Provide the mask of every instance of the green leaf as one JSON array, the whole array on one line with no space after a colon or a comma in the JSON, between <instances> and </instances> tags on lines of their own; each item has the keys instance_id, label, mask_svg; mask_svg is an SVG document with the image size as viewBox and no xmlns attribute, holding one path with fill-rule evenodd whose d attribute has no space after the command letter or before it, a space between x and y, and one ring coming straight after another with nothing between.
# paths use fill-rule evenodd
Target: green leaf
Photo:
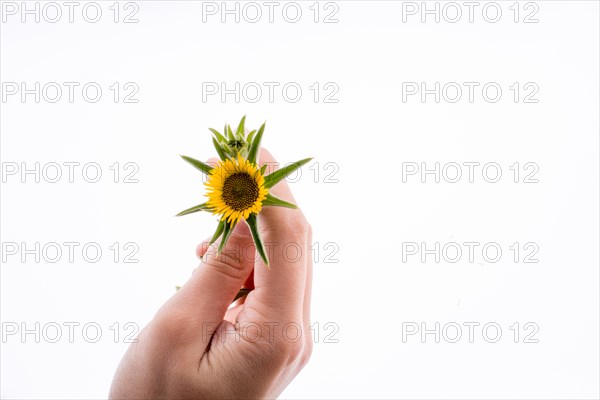
<instances>
[{"instance_id":1,"label":"green leaf","mask_svg":"<svg viewBox=\"0 0 600 400\"><path fill-rule=\"evenodd\" d=\"M220 221L214 234L209 243L209 246L213 244L221 235L223 233L226 222L222 221Z\"/></svg>"},{"instance_id":2,"label":"green leaf","mask_svg":"<svg viewBox=\"0 0 600 400\"><path fill-rule=\"evenodd\" d=\"M221 221L224 222L223 231L223 235L218 247L217 254L219 254L224 246L225 246L227 238L230 233L230 228L229 223L225 222L227 221Z\"/></svg>"},{"instance_id":3,"label":"green leaf","mask_svg":"<svg viewBox=\"0 0 600 400\"><path fill-rule=\"evenodd\" d=\"M177 214L176 216L181 216L194 213L201 211L211 211L209 207L208 208L207 203L203 203L189 208Z\"/></svg>"},{"instance_id":4,"label":"green leaf","mask_svg":"<svg viewBox=\"0 0 600 400\"><path fill-rule=\"evenodd\" d=\"M231 224L225 221L223 235L218 247L218 255L222 251L226 244L234 229L236 224L235 223L232 227Z\"/></svg>"},{"instance_id":5,"label":"green leaf","mask_svg":"<svg viewBox=\"0 0 600 400\"><path fill-rule=\"evenodd\" d=\"M265 188L271 188L280 181L299 168L309 162L313 158L307 158L302 160L295 162L281 169L277 170L270 174L265 177Z\"/></svg>"},{"instance_id":6,"label":"green leaf","mask_svg":"<svg viewBox=\"0 0 600 400\"><path fill-rule=\"evenodd\" d=\"M223 143L227 143L227 139L220 133L216 130L212 128L209 128L209 129L215 136L218 142Z\"/></svg>"},{"instance_id":7,"label":"green leaf","mask_svg":"<svg viewBox=\"0 0 600 400\"><path fill-rule=\"evenodd\" d=\"M246 116L243 116L239 124L238 125L236 132L236 137L239 139L237 140L241 140L244 138L245 134L245 122Z\"/></svg>"},{"instance_id":8,"label":"green leaf","mask_svg":"<svg viewBox=\"0 0 600 400\"><path fill-rule=\"evenodd\" d=\"M223 144L221 147L228 157L230 157L234 155L235 154L233 149L227 144Z\"/></svg>"},{"instance_id":9,"label":"green leaf","mask_svg":"<svg viewBox=\"0 0 600 400\"><path fill-rule=\"evenodd\" d=\"M256 135L251 144L248 156L248 161L255 164L257 163L257 157L260 149L260 145L265 127L266 121L259 129Z\"/></svg>"},{"instance_id":10,"label":"green leaf","mask_svg":"<svg viewBox=\"0 0 600 400\"><path fill-rule=\"evenodd\" d=\"M232 139L234 138L230 137L229 137L228 133L227 124L225 124L224 127L223 135L225 136L227 141L231 140Z\"/></svg>"},{"instance_id":11,"label":"green leaf","mask_svg":"<svg viewBox=\"0 0 600 400\"><path fill-rule=\"evenodd\" d=\"M278 206L296 209L298 208L295 204L282 200L271 194L267 194L267 197L262 201L262 205L265 206Z\"/></svg>"},{"instance_id":12,"label":"green leaf","mask_svg":"<svg viewBox=\"0 0 600 400\"><path fill-rule=\"evenodd\" d=\"M204 173L208 175L213 168L213 167L210 166L200 161L193 158L187 156L181 155L182 158L196 168Z\"/></svg>"},{"instance_id":13,"label":"green leaf","mask_svg":"<svg viewBox=\"0 0 600 400\"><path fill-rule=\"evenodd\" d=\"M252 291L251 289L243 288L241 289L240 289L232 302L232 303L241 298L247 295Z\"/></svg>"},{"instance_id":14,"label":"green leaf","mask_svg":"<svg viewBox=\"0 0 600 400\"><path fill-rule=\"evenodd\" d=\"M227 158L227 157L222 148L215 138L213 138L213 144L221 160L226 160Z\"/></svg>"},{"instance_id":15,"label":"green leaf","mask_svg":"<svg viewBox=\"0 0 600 400\"><path fill-rule=\"evenodd\" d=\"M248 147L249 148L251 144L253 139L256 132L256 130L250 131L247 137L245 142Z\"/></svg>"},{"instance_id":16,"label":"green leaf","mask_svg":"<svg viewBox=\"0 0 600 400\"><path fill-rule=\"evenodd\" d=\"M258 222L256 214L250 214L246 220L250 228L251 232L255 245L257 251L268 268L269 266L269 262L268 257L258 229Z\"/></svg>"}]
</instances>

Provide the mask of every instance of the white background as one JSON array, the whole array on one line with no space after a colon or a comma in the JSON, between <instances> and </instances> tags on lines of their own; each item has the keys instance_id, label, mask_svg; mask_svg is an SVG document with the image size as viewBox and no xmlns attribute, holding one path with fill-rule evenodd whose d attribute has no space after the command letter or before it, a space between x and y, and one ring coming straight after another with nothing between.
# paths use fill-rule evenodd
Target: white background
<instances>
[{"instance_id":1,"label":"white background","mask_svg":"<svg viewBox=\"0 0 600 400\"><path fill-rule=\"evenodd\" d=\"M455 24L452 8L436 24L434 15L408 15L411 5L390 1L337 1L333 6L322 3L316 24L313 2L299 2L303 14L297 24L282 17L283 1L268 22L268 9L261 1L262 19L254 24L229 14L224 24L218 15L203 15L203 2L137 1L136 24L121 21L136 8L119 4L119 23L113 22L112 2L100 2L101 20L92 24L82 17L82 1L69 24L66 5L61 20L54 23L4 12L0 33L2 94L6 96L6 83L81 83L71 104L65 87L59 102L18 94L3 98L1 105L1 237L4 257L1 269L1 395L6 398L106 398L114 370L126 348L124 323L132 322L142 328L197 264L194 247L214 231L214 218L206 214L175 218L174 213L202 201L201 175L177 157L183 153L203 160L215 155L207 128L236 123L246 113L250 129L268 121L263 144L283 163L314 156L291 188L314 229L315 264L312 315L319 334L311 362L281 396L287 398L599 398L599 261L598 256L599 118L599 7L596 1L542 1L516 4L520 12L516 24L513 1L497 3L503 13L496 24L485 20L481 1L469 23L468 8L459 2L463 15ZM209 97L203 102L203 82L225 82L231 90L237 82L279 82L271 103L265 85L261 100ZM449 243L479 242L473 263L466 253L455 263L429 255L403 255L403 242L432 247ZM479 162L471 184L466 166L457 184L431 175L402 177L403 166L424 163L429 167ZM72 184L66 166L57 184L31 175L5 175L13 166L34 168L37 161L41 169L49 163L79 162ZM31 249L36 244L79 242L72 264L65 253L55 264L28 254L22 263L22 243ZM429 89L456 81L463 89L462 98L451 104L452 91L436 103L433 95L403 97L403 82L425 82ZM82 85L96 81L104 91L98 103L87 102L81 95ZM87 183L80 166L98 162L104 174L98 183ZM104 250L99 262L84 261L80 248L93 241ZM304 91L296 104L282 97L281 86L295 81ZM487 262L480 251L485 243L497 243L503 251L498 262ZM481 166L496 162L503 172L497 184L485 181ZM103 329L98 343L87 342L81 328L92 321ZM503 88L496 103L483 99L481 88L491 81ZM409 325L432 329L440 323L439 344L434 334L405 336ZM123 103L124 83L137 84L136 103ZM138 245L137 263L123 263L128 241ZM123 183L126 162L137 164L136 183ZM336 103L324 103L327 82L337 84ZM535 163L537 183L524 183L527 162ZM481 332L487 322L500 326L503 335L493 344L494 329ZM478 82L472 103L463 82ZM109 87L117 81L122 89L117 104ZM70 344L66 322L79 323ZM117 241L121 248L117 264L109 247ZM21 337L23 327L33 331L39 322L39 344L33 333ZM533 86L538 88L534 103L523 102ZM452 344L455 323L462 327L462 338ZM62 338L50 344L55 334L53 322L62 327ZM317 103L310 88L317 81L322 89ZM471 344L467 322L479 323ZM510 166L517 161L521 170L517 184ZM521 90L516 103L510 86L517 81ZM335 11L336 23L323 23L324 16ZM510 247L517 241L520 249L516 263ZM15 256L6 251L11 242L20 246ZM110 166L120 163L118 183ZM533 11L537 24L522 21ZM523 262L535 248L534 263ZM113 330L117 321L120 334L116 344ZM495 10L488 7L487 19L495 18Z\"/></svg>"}]
</instances>

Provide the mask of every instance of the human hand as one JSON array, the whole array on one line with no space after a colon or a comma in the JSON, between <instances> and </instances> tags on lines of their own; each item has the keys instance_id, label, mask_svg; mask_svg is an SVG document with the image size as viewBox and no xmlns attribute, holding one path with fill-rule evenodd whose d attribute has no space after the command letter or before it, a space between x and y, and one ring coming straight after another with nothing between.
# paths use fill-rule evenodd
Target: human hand
<instances>
[{"instance_id":1,"label":"human hand","mask_svg":"<svg viewBox=\"0 0 600 400\"><path fill-rule=\"evenodd\" d=\"M261 235L269 251L270 271L256 254L253 241L246 223L238 223L221 255L216 254L216 244L198 246L197 253L203 260L186 284L159 309L154 318L139 334L137 343L132 344L123 358L115 374L110 392L110 398L276 398L306 364L312 351L312 337L310 333L310 308L312 264L309 248L311 241L311 228L300 210L277 207L267 207L261 211L258 218ZM270 190L273 194L287 201L295 202L286 181L282 181ZM242 286L253 289L245 299L238 300L234 307L228 308ZM300 252L291 259L284 250L291 243ZM267 151L261 150L260 161L271 163L275 161Z\"/></svg>"}]
</instances>

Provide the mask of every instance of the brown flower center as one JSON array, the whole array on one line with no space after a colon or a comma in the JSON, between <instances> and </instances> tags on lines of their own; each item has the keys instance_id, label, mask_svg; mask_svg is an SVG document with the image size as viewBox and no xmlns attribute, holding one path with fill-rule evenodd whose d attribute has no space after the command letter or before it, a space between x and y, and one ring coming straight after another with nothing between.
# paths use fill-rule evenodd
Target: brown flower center
<instances>
[{"instance_id":1,"label":"brown flower center","mask_svg":"<svg viewBox=\"0 0 600 400\"><path fill-rule=\"evenodd\" d=\"M237 172L226 178L223 187L222 197L225 203L234 210L241 211L251 207L257 199L259 194L259 188L257 183L249 174L242 172Z\"/></svg>"}]
</instances>

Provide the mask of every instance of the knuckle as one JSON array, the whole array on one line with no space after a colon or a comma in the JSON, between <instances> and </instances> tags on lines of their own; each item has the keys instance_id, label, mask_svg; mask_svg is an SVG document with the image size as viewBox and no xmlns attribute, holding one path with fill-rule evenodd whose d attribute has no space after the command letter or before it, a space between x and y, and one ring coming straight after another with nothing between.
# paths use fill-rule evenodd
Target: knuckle
<instances>
[{"instance_id":1,"label":"knuckle","mask_svg":"<svg viewBox=\"0 0 600 400\"><path fill-rule=\"evenodd\" d=\"M245 270L243 265L241 262L237 262L231 259L227 259L223 260L219 259L217 260L212 260L206 264L206 268L208 268L215 272L220 274L224 276L224 278L234 280L240 280L245 278Z\"/></svg>"},{"instance_id":2,"label":"knuckle","mask_svg":"<svg viewBox=\"0 0 600 400\"><path fill-rule=\"evenodd\" d=\"M223 275L225 278L230 279L238 280L246 278L246 270L245 265L248 263L244 262L243 252L239 251L235 250L223 251L222 253L213 255L204 265L204 267Z\"/></svg>"},{"instance_id":3,"label":"knuckle","mask_svg":"<svg viewBox=\"0 0 600 400\"><path fill-rule=\"evenodd\" d=\"M188 313L180 312L176 310L162 310L162 309L157 312L152 321L151 326L151 335L162 343L178 343L180 338L185 336L193 322L193 318Z\"/></svg>"},{"instance_id":4,"label":"knuckle","mask_svg":"<svg viewBox=\"0 0 600 400\"><path fill-rule=\"evenodd\" d=\"M310 337L306 342L302 353L300 357L300 368L302 368L308 364L312 355L313 349L313 342Z\"/></svg>"},{"instance_id":5,"label":"knuckle","mask_svg":"<svg viewBox=\"0 0 600 400\"><path fill-rule=\"evenodd\" d=\"M297 238L302 238L306 237L309 232L310 232L311 228L306 219L302 214L298 214L286 220L285 225L286 229L290 232L291 235Z\"/></svg>"},{"instance_id":6,"label":"knuckle","mask_svg":"<svg viewBox=\"0 0 600 400\"><path fill-rule=\"evenodd\" d=\"M304 344L302 340L297 341L281 340L274 343L273 351L277 354L277 358L280 364L287 366L297 364L303 354L304 350Z\"/></svg>"},{"instance_id":7,"label":"knuckle","mask_svg":"<svg viewBox=\"0 0 600 400\"><path fill-rule=\"evenodd\" d=\"M285 325L277 323L274 331L262 337L263 340L253 341L253 347L258 345L263 358L268 359L270 365L277 369L292 369L298 371L302 369L309 361L313 350L313 343L310 331L299 323L289 323ZM297 328L294 333L291 329L286 331L285 326L292 326L292 324Z\"/></svg>"}]
</instances>

